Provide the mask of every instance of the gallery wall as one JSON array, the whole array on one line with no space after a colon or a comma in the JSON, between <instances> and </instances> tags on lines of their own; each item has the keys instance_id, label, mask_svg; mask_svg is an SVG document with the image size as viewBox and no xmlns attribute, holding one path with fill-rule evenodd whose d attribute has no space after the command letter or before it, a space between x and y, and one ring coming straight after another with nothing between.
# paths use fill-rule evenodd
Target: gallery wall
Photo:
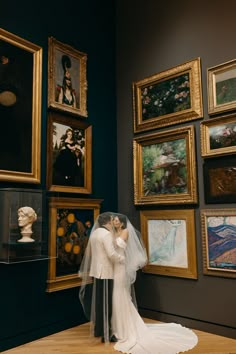
<instances>
[{"instance_id":1,"label":"gallery wall","mask_svg":"<svg viewBox=\"0 0 236 354\"><path fill-rule=\"evenodd\" d=\"M232 60L236 58L235 40L234 35L236 28L234 17L236 9L236 4L233 0L219 1L181 1L183 2L147 0L144 4L141 0L119 1L117 3L117 114L118 144L118 206L119 212L127 214L132 222L140 229L140 211L147 210L179 210L194 209L195 213L195 220L197 268L198 272L197 279L191 279L140 272L136 285L138 301L141 313L145 316L165 321L174 321L193 328L236 338L236 320L234 308L236 285L235 279L222 276L215 276L203 274L203 258L202 235L200 213L202 209L235 208L235 204L224 203L206 204L204 197L203 159L201 155L200 134L200 120L175 125L152 130L156 133L185 126L193 125L195 130L196 144L196 160L198 195L198 204L183 205L174 203L170 205L134 205L133 140L135 136L133 126L133 118L132 83L177 66L200 56L202 73L203 119L208 120L207 68Z\"/></svg>"},{"instance_id":2,"label":"gallery wall","mask_svg":"<svg viewBox=\"0 0 236 354\"><path fill-rule=\"evenodd\" d=\"M115 48L114 3L106 0L98 1L71 1L65 5L64 1L50 1L45 6L39 2L33 3L26 0L20 2L16 1L1 3L0 22L0 27L43 48L42 85L42 132L41 155L41 180L40 184L0 182L0 189L11 188L37 189L45 191L45 205L47 209L48 199L51 195L46 189L47 131L48 110L47 105L47 85L48 37L52 36L61 42L69 45L88 55L87 66L87 76L88 88L87 103L88 117L84 119L92 126L92 193L87 195L74 193L55 193L58 197L103 199L101 210L116 210L117 206L116 130L115 71ZM79 324L85 321L78 298L78 287L63 290L50 293L46 292L48 265L47 259L39 261L14 264L0 264L1 284L1 318L0 351L7 349ZM48 210L45 210L45 226L44 233L48 233Z\"/></svg>"}]
</instances>

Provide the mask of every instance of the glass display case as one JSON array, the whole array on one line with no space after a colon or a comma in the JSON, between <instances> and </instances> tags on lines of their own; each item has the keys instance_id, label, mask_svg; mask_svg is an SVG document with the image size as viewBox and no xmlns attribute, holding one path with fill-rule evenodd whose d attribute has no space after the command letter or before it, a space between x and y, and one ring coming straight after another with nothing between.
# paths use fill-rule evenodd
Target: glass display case
<instances>
[{"instance_id":1,"label":"glass display case","mask_svg":"<svg viewBox=\"0 0 236 354\"><path fill-rule=\"evenodd\" d=\"M48 255L47 232L45 232L44 219L44 200L42 190L5 188L0 190L0 259L0 263L7 263L5 264L24 262L35 261L44 259L48 259Z\"/></svg>"}]
</instances>

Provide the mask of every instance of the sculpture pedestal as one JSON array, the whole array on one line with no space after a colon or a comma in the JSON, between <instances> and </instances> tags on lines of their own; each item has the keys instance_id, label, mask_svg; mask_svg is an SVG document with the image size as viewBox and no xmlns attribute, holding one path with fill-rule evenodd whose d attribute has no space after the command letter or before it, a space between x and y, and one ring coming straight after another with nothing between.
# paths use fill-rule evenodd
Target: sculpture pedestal
<instances>
[{"instance_id":1,"label":"sculpture pedestal","mask_svg":"<svg viewBox=\"0 0 236 354\"><path fill-rule=\"evenodd\" d=\"M21 232L21 234L22 238L16 241L19 242L34 242L36 241L32 238L31 237L32 233L25 233Z\"/></svg>"}]
</instances>

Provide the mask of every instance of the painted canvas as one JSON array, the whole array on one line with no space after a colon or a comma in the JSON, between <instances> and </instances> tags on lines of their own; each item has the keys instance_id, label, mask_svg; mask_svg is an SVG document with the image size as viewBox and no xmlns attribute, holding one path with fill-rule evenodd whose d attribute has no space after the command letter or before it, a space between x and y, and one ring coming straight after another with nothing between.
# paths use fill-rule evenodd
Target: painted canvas
<instances>
[{"instance_id":1,"label":"painted canvas","mask_svg":"<svg viewBox=\"0 0 236 354\"><path fill-rule=\"evenodd\" d=\"M186 220L173 220L148 220L148 228L149 250L149 264L163 266L172 266L186 268L188 264L187 253L186 230Z\"/></svg>"},{"instance_id":2,"label":"painted canvas","mask_svg":"<svg viewBox=\"0 0 236 354\"><path fill-rule=\"evenodd\" d=\"M235 122L233 123L228 123L209 128L210 140L210 149L216 149L225 148L229 147L236 146L236 124Z\"/></svg>"},{"instance_id":3,"label":"painted canvas","mask_svg":"<svg viewBox=\"0 0 236 354\"><path fill-rule=\"evenodd\" d=\"M207 242L209 262L209 267L220 269L227 269L236 270L236 216L208 216L207 219L207 232L208 234L207 238Z\"/></svg>"},{"instance_id":4,"label":"painted canvas","mask_svg":"<svg viewBox=\"0 0 236 354\"><path fill-rule=\"evenodd\" d=\"M179 139L162 143L143 146L142 150L143 162L143 195L168 194L187 193L187 178L186 155L186 139Z\"/></svg>"},{"instance_id":5,"label":"painted canvas","mask_svg":"<svg viewBox=\"0 0 236 354\"><path fill-rule=\"evenodd\" d=\"M216 104L219 105L231 102L236 100L236 68L231 68L227 71L220 72L215 75L216 85Z\"/></svg>"},{"instance_id":6,"label":"painted canvas","mask_svg":"<svg viewBox=\"0 0 236 354\"><path fill-rule=\"evenodd\" d=\"M204 268L204 274L227 277L236 277L236 209L231 208L232 209L207 209L201 211L202 227L203 254Z\"/></svg>"},{"instance_id":7,"label":"painted canvas","mask_svg":"<svg viewBox=\"0 0 236 354\"><path fill-rule=\"evenodd\" d=\"M141 232L147 252L148 258L148 263L144 266L143 271L148 273L161 275L172 276L196 279L197 275L196 245L195 238L195 224L194 209L180 209L178 210L144 210L140 211Z\"/></svg>"},{"instance_id":8,"label":"painted canvas","mask_svg":"<svg viewBox=\"0 0 236 354\"><path fill-rule=\"evenodd\" d=\"M185 73L185 74L177 76L173 78L142 88L141 92L142 102L142 112L144 121L148 119L178 112L191 108L190 84L189 81L189 73Z\"/></svg>"}]
</instances>

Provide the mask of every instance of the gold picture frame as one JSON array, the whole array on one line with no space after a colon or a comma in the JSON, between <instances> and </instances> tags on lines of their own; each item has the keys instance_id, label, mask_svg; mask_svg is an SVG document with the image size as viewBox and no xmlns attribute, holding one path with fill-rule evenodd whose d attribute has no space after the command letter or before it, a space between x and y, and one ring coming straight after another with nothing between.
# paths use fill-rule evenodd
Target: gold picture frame
<instances>
[{"instance_id":1,"label":"gold picture frame","mask_svg":"<svg viewBox=\"0 0 236 354\"><path fill-rule=\"evenodd\" d=\"M195 153L195 138L194 125L184 127L138 137L133 140L134 160L134 201L135 205L156 204L190 204L197 203L197 191L196 160Z\"/></svg>"},{"instance_id":2,"label":"gold picture frame","mask_svg":"<svg viewBox=\"0 0 236 354\"><path fill-rule=\"evenodd\" d=\"M201 153L203 157L212 157L232 154L236 154L236 114L222 116L201 122L200 128L201 138Z\"/></svg>"},{"instance_id":3,"label":"gold picture frame","mask_svg":"<svg viewBox=\"0 0 236 354\"><path fill-rule=\"evenodd\" d=\"M230 209L202 209L201 212L202 245L203 253L203 274L224 277L236 278L236 264L235 260L236 246L235 238L236 232L236 211L235 207Z\"/></svg>"},{"instance_id":4,"label":"gold picture frame","mask_svg":"<svg viewBox=\"0 0 236 354\"><path fill-rule=\"evenodd\" d=\"M48 106L61 111L67 112L84 117L88 117L87 108L87 79L86 75L87 67L87 54L80 51L51 37L48 40Z\"/></svg>"},{"instance_id":5,"label":"gold picture frame","mask_svg":"<svg viewBox=\"0 0 236 354\"><path fill-rule=\"evenodd\" d=\"M207 77L208 99L208 111L209 115L235 110L236 106L236 91L235 87L236 77L236 59L233 60L229 61L213 67L207 68Z\"/></svg>"},{"instance_id":6,"label":"gold picture frame","mask_svg":"<svg viewBox=\"0 0 236 354\"><path fill-rule=\"evenodd\" d=\"M202 118L203 114L201 76L200 58L195 59L187 62L139 81L132 83L133 97L133 111L134 131L135 133L185 122Z\"/></svg>"},{"instance_id":7,"label":"gold picture frame","mask_svg":"<svg viewBox=\"0 0 236 354\"><path fill-rule=\"evenodd\" d=\"M0 181L31 183L39 184L41 180L41 116L42 86L42 48L1 28L0 29L0 48L1 54L0 58L1 66L0 93L0 116L5 119L1 119L1 128L4 133L2 136L0 144Z\"/></svg>"},{"instance_id":8,"label":"gold picture frame","mask_svg":"<svg viewBox=\"0 0 236 354\"><path fill-rule=\"evenodd\" d=\"M47 188L51 191L88 194L92 192L92 126L83 120L81 121L74 117L73 116L69 117L59 113L50 111L48 115L47 144ZM67 134L71 135L69 143L67 141Z\"/></svg>"},{"instance_id":9,"label":"gold picture frame","mask_svg":"<svg viewBox=\"0 0 236 354\"><path fill-rule=\"evenodd\" d=\"M143 272L154 274L186 278L197 279L196 239L195 234L195 218L193 209L183 209L179 210L148 210L140 211L141 231L147 251L148 257L148 264L143 268Z\"/></svg>"},{"instance_id":10,"label":"gold picture frame","mask_svg":"<svg viewBox=\"0 0 236 354\"><path fill-rule=\"evenodd\" d=\"M81 284L81 280L78 276L79 269L93 224L100 212L100 207L103 200L101 199L88 199L66 198L59 198L53 197L49 199L49 252L49 260L47 286L46 290L48 293L75 287L82 285Z\"/></svg>"}]
</instances>

